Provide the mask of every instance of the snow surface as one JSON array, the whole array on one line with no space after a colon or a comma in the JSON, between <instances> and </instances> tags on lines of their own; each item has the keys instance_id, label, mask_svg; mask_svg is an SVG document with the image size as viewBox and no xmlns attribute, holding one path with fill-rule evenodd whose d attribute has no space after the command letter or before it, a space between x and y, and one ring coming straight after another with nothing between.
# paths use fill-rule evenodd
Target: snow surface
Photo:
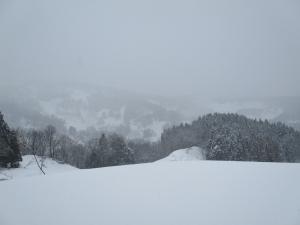
<instances>
[{"instance_id":1,"label":"snow surface","mask_svg":"<svg viewBox=\"0 0 300 225\"><path fill-rule=\"evenodd\" d=\"M75 170L71 172L45 176L39 176L22 179L17 179L0 183L0 225L21 225L25 224L36 225L129 225L265 225L300 225L300 180L298 179L300 171L300 164L228 162L198 161L186 161L184 162L175 162L155 163L87 170Z\"/></svg>"},{"instance_id":2,"label":"snow surface","mask_svg":"<svg viewBox=\"0 0 300 225\"><path fill-rule=\"evenodd\" d=\"M38 167L35 160L33 155L27 155L22 157L23 159L19 168L5 169L0 169L0 181L18 178L28 177L40 175L44 175L43 174ZM46 174L46 175L55 173L59 173L69 171L77 170L78 169L67 164L62 164L55 161L51 159L48 158L44 160L44 165L43 169ZM37 158L40 163L41 159L41 158L37 157Z\"/></svg>"},{"instance_id":3,"label":"snow surface","mask_svg":"<svg viewBox=\"0 0 300 225\"><path fill-rule=\"evenodd\" d=\"M167 157L156 162L176 161L190 161L199 160L203 160L205 159L204 150L198 147L193 147L186 149L182 149L175 151L172 153Z\"/></svg>"}]
</instances>

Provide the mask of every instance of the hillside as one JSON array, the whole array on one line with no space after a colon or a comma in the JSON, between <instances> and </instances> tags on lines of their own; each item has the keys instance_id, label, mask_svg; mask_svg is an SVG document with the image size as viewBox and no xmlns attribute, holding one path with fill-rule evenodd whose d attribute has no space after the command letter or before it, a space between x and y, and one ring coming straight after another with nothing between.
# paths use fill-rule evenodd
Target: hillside
<instances>
[{"instance_id":1,"label":"hillside","mask_svg":"<svg viewBox=\"0 0 300 225\"><path fill-rule=\"evenodd\" d=\"M271 123L267 121L251 119L241 115L235 114L213 113L215 114L208 114L199 118L191 123L187 123L164 130L161 139L162 149L172 152L176 149L182 149L194 146L198 146L205 149L207 159L214 160L237 161L281 162L294 162L298 160L300 156L300 132L282 123Z\"/></svg>"},{"instance_id":2,"label":"hillside","mask_svg":"<svg viewBox=\"0 0 300 225\"><path fill-rule=\"evenodd\" d=\"M0 225L18 225L23 224L42 225L93 225L97 224L110 225L122 225L126 224L135 225L180 225L184 224L195 225L203 224L208 225L293 225L300 224L300 192L300 183L297 178L300 171L300 164L292 164L228 162L215 162L202 161L198 162L184 162L156 163L88 170L80 170L62 174L19 179L0 183L0 200L6 204L0 204Z\"/></svg>"}]
</instances>

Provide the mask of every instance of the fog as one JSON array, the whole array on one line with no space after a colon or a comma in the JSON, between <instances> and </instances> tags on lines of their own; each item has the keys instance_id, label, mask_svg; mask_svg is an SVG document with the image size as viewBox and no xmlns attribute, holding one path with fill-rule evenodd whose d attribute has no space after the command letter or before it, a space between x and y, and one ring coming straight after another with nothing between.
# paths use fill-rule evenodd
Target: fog
<instances>
[{"instance_id":1,"label":"fog","mask_svg":"<svg viewBox=\"0 0 300 225\"><path fill-rule=\"evenodd\" d=\"M22 83L42 86L51 84L90 84L120 88L133 91L170 96L188 95L217 97L224 96L299 96L300 70L300 2L295 0L239 1L223 1L219 0L201 1L178 1L170 0L136 1L132 0L126 1L117 0L111 1L37 1L30 0L26 1L0 0L0 69L1 83Z\"/></svg>"}]
</instances>

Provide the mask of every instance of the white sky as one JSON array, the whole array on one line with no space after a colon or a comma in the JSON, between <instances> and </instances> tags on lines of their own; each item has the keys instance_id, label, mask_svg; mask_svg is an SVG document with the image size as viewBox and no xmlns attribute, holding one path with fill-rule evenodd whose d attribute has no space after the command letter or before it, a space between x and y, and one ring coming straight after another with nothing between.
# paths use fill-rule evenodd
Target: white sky
<instances>
[{"instance_id":1,"label":"white sky","mask_svg":"<svg viewBox=\"0 0 300 225\"><path fill-rule=\"evenodd\" d=\"M82 82L164 95L180 95L185 94L216 96L267 96L300 95L300 13L300 0L227 0L202 0L153 0L149 1L131 0L91 1L63 0L28 0L24 1L0 0L0 79L10 83L27 81L37 85L46 84L50 81L57 82L78 83Z\"/></svg>"}]
</instances>

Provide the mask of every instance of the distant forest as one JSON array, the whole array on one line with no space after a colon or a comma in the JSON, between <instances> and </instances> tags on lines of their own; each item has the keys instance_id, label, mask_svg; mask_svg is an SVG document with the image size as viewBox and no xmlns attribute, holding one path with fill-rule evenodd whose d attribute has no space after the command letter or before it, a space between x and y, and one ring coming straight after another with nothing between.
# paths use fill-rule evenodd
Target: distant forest
<instances>
[{"instance_id":1,"label":"distant forest","mask_svg":"<svg viewBox=\"0 0 300 225\"><path fill-rule=\"evenodd\" d=\"M148 142L144 140L127 140L122 136L115 133L103 134L84 143L64 134L60 134L52 124L42 129L23 129L11 130L5 122L0 112L0 164L2 167L7 166L16 166L21 159L21 155L33 154L42 158L49 157L63 163L67 163L80 168L95 168L128 164L152 162L167 156L174 151L180 149L195 146L201 147L205 152L206 159L211 160L249 161L268 162L296 162L300 160L300 133L282 123L271 123L266 120L255 120L236 114L224 114L218 113L205 115L190 123L183 124L164 130L161 136L161 140L157 142ZM39 163L43 167L43 161Z\"/></svg>"}]
</instances>

